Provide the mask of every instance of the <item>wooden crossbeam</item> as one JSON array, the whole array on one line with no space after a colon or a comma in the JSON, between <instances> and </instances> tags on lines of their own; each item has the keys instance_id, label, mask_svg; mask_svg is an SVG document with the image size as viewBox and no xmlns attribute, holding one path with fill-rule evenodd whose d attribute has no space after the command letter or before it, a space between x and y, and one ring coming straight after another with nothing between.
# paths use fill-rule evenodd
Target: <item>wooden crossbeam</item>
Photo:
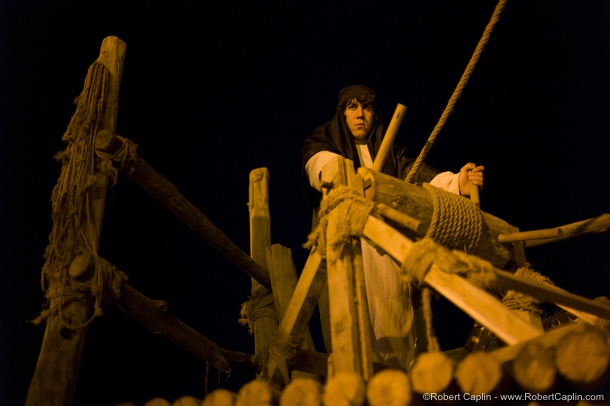
<instances>
[{"instance_id":1,"label":"wooden crossbeam","mask_svg":"<svg viewBox=\"0 0 610 406\"><path fill-rule=\"evenodd\" d=\"M292 336L302 336L305 332L317 304L318 299L327 283L327 275L325 263L319 253L314 248L310 253L284 315L277 329L282 329L285 334ZM274 385L282 387L285 383L279 367L275 359L270 358L266 367L265 379Z\"/></svg>"},{"instance_id":2,"label":"wooden crossbeam","mask_svg":"<svg viewBox=\"0 0 610 406\"><path fill-rule=\"evenodd\" d=\"M542 330L531 325L508 310L503 304L490 294L476 287L459 275L446 273L433 264L425 276L424 281L477 321L487 327L506 343L511 345L528 340L543 334ZM405 260L409 251L414 243L406 237L376 217L369 216L363 232L364 237L381 248L393 258L402 264Z\"/></svg>"}]
</instances>

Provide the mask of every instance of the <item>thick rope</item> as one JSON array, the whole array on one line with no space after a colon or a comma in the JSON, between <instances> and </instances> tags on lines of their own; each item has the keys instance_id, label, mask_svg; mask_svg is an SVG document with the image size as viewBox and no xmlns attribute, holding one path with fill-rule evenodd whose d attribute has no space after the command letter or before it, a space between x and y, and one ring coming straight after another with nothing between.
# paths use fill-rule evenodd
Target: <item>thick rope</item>
<instances>
[{"instance_id":1,"label":"thick rope","mask_svg":"<svg viewBox=\"0 0 610 406\"><path fill-rule=\"evenodd\" d=\"M457 101L461 95L476 65L479 60L484 48L488 42L492 31L498 21L506 3L506 0L500 0L498 3L490 20L486 27L482 37L477 46L460 80L439 120L419 155L414 163L405 180L411 183L413 179L421 167L427 155L452 112Z\"/></svg>"},{"instance_id":2,"label":"thick rope","mask_svg":"<svg viewBox=\"0 0 610 406\"><path fill-rule=\"evenodd\" d=\"M511 310L524 311L537 315L541 315L543 313L540 307L542 301L532 296L521 293L510 289L504 296L502 300L503 304ZM519 268L515 273L516 276L542 284L542 283L553 284L551 280L527 266Z\"/></svg>"},{"instance_id":3,"label":"thick rope","mask_svg":"<svg viewBox=\"0 0 610 406\"><path fill-rule=\"evenodd\" d=\"M414 283L420 286L422 291L422 298L423 312L429 352L440 351L440 347L433 330L430 288L424 285L424 280L428 271L433 264L441 270L445 272L459 274L479 288L487 289L495 284L496 277L493 265L486 261L458 250L450 250L435 242L430 237L426 237L411 246L402 264L403 280L408 284Z\"/></svg>"},{"instance_id":4,"label":"thick rope","mask_svg":"<svg viewBox=\"0 0 610 406\"><path fill-rule=\"evenodd\" d=\"M98 155L101 159L99 166L100 166L100 172L108 177L110 186L114 186L118 177L118 172L120 171L130 177L135 170L135 166L138 158L136 150L138 146L133 141L118 135L115 136L121 141L121 148L113 154L98 153ZM118 168L115 167L116 164Z\"/></svg>"},{"instance_id":5,"label":"thick rope","mask_svg":"<svg viewBox=\"0 0 610 406\"><path fill-rule=\"evenodd\" d=\"M250 334L254 334L254 324L256 320L262 317L269 317L278 320L278 318L274 303L273 295L271 293L263 296L250 296L249 300L242 305L238 322L243 325L247 325Z\"/></svg>"},{"instance_id":6,"label":"thick rope","mask_svg":"<svg viewBox=\"0 0 610 406\"><path fill-rule=\"evenodd\" d=\"M451 249L463 249L468 253L474 252L480 242L483 225L483 220L482 215L478 207L471 201L462 197L435 187L425 182L424 187L431 195L433 206L433 213L430 224L426 236L430 238L439 244Z\"/></svg>"},{"instance_id":7,"label":"thick rope","mask_svg":"<svg viewBox=\"0 0 610 406\"><path fill-rule=\"evenodd\" d=\"M317 226L313 232L308 236L308 240L303 246L308 249L316 246L323 258L326 258L326 250L328 246L333 250L340 250L346 245L350 243L351 238L360 238L368 216L375 207L375 204L357 193L355 189L345 186L341 186L332 189L326 197L322 200L319 212L319 221ZM327 230L329 219L331 212L336 218L338 227L336 231L328 236L326 230Z\"/></svg>"},{"instance_id":8,"label":"thick rope","mask_svg":"<svg viewBox=\"0 0 610 406\"><path fill-rule=\"evenodd\" d=\"M93 226L89 190L104 178L96 171L95 148L95 134L102 129L110 77L110 73L103 64L96 62L89 67L82 92L76 100L76 110L67 129L62 138L68 144L66 149L56 155L56 159L62 162L61 174L51 196L53 225L45 253L45 261L41 277L41 284L47 300L38 322L56 313L60 315L61 322L68 328L77 328L86 326L97 316L102 314L101 305L105 287L110 285L105 279L114 272L108 272L97 254L97 231ZM80 253L85 253L93 258L94 265L94 275L90 287L84 288L69 276L68 270L72 261ZM95 311L87 322L80 326L73 326L63 318L63 310L66 304L74 300L91 300L91 295L94 303Z\"/></svg>"},{"instance_id":9,"label":"thick rope","mask_svg":"<svg viewBox=\"0 0 610 406\"><path fill-rule=\"evenodd\" d=\"M286 384L290 382L290 373L287 365L288 361L292 359L302 344L305 339L301 336L291 335L287 333L281 328L277 328L269 343L268 351L265 352L265 357L261 361L263 375L269 377L268 364L270 359L273 359Z\"/></svg>"}]
</instances>

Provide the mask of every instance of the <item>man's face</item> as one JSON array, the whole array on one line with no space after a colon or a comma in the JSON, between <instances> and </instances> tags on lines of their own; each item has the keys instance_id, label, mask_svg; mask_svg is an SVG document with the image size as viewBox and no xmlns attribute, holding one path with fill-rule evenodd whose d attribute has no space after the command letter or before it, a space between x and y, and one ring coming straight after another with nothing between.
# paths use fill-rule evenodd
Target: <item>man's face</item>
<instances>
[{"instance_id":1,"label":"man's face","mask_svg":"<svg viewBox=\"0 0 610 406\"><path fill-rule=\"evenodd\" d=\"M353 99L347 103L344 111L344 115L346 119L346 122L354 138L359 139L365 138L368 134L373 124L374 111L372 105L368 103L363 104L355 99Z\"/></svg>"}]
</instances>

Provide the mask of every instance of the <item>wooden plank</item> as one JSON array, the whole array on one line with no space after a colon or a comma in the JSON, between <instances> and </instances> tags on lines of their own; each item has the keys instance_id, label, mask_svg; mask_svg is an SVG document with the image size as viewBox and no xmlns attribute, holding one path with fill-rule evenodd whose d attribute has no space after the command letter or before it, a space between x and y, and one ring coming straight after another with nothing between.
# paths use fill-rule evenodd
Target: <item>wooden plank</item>
<instances>
[{"instance_id":1,"label":"wooden plank","mask_svg":"<svg viewBox=\"0 0 610 406\"><path fill-rule=\"evenodd\" d=\"M446 273L433 264L425 277L424 281L480 323L487 327L506 343L510 345L539 336L543 331L534 327L511 312L498 300L488 293L476 287L458 275ZM363 232L365 238L380 247L397 261L403 263L409 250L414 243L406 237L375 217L369 216Z\"/></svg>"},{"instance_id":2,"label":"wooden plank","mask_svg":"<svg viewBox=\"0 0 610 406\"><path fill-rule=\"evenodd\" d=\"M284 316L298 282L298 276L294 264L290 248L284 247L278 244L270 245L266 250L266 258L267 268L269 272L276 311L280 321ZM305 326L305 332L303 336L303 342L300 348L306 350L314 351L315 347L313 341L309 328ZM292 372L292 379L303 377L307 377L317 379L317 377L297 370Z\"/></svg>"},{"instance_id":3,"label":"wooden plank","mask_svg":"<svg viewBox=\"0 0 610 406\"><path fill-rule=\"evenodd\" d=\"M160 174L141 157L137 157L133 171L129 175L131 180L135 182L153 197L166 207L208 243L211 247L215 249L235 265L241 269L265 287L270 289L270 283L267 271L258 264L232 241L210 221L208 217L183 196L175 186ZM107 154L118 151L123 144L113 132L104 132L105 139L101 141L99 133L96 148Z\"/></svg>"},{"instance_id":4,"label":"wooden plank","mask_svg":"<svg viewBox=\"0 0 610 406\"><path fill-rule=\"evenodd\" d=\"M601 304L551 285L538 283L527 279L518 277L506 271L496 270L499 285L507 289L511 289L523 293L527 294L543 301L565 306L568 311L573 309L587 313L610 320L610 307Z\"/></svg>"},{"instance_id":5,"label":"wooden plank","mask_svg":"<svg viewBox=\"0 0 610 406\"><path fill-rule=\"evenodd\" d=\"M251 259L263 268L267 270L266 250L271 244L271 234L269 200L269 172L267 168L258 168L251 171L249 175L249 205L250 255ZM279 322L273 317L265 316L256 317L249 315L254 318L253 324L255 351L255 356L263 359ZM272 292L260 283L253 277L251 283L251 300L260 301Z\"/></svg>"},{"instance_id":6,"label":"wooden plank","mask_svg":"<svg viewBox=\"0 0 610 406\"><path fill-rule=\"evenodd\" d=\"M316 307L318 299L327 284L327 275L325 263L320 255L314 248L309 255L288 306L286 312L277 329L282 329L285 334L292 335L303 335ZM283 386L284 384L282 375L275 360L271 358L268 362L266 369L266 374L265 379L271 383L278 386Z\"/></svg>"}]
</instances>

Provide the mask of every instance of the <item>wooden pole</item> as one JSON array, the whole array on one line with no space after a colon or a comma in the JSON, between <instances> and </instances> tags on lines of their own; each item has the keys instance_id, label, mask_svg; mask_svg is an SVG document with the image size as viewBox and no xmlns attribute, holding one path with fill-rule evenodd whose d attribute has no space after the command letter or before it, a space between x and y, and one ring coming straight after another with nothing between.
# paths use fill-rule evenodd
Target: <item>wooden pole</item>
<instances>
[{"instance_id":1,"label":"wooden pole","mask_svg":"<svg viewBox=\"0 0 610 406\"><path fill-rule=\"evenodd\" d=\"M172 212L208 243L213 248L217 250L231 262L244 271L262 285L269 289L271 285L266 269L256 262L241 249L210 221L208 217L198 209L182 195L176 187L153 168L141 157L137 157L133 170L130 174L130 178ZM124 144L113 132L106 131L97 135L96 149L106 154L111 154L118 151Z\"/></svg>"},{"instance_id":2,"label":"wooden pole","mask_svg":"<svg viewBox=\"0 0 610 406\"><path fill-rule=\"evenodd\" d=\"M298 281L298 278L290 249L277 244L267 247L266 253L266 261L272 286L272 292L278 319L281 321L285 314ZM315 348L309 327L305 327L301 348L306 350L315 351ZM319 377L300 371L294 370L292 373L292 379L299 378L306 378L319 379Z\"/></svg>"},{"instance_id":3,"label":"wooden pole","mask_svg":"<svg viewBox=\"0 0 610 406\"><path fill-rule=\"evenodd\" d=\"M47 319L45 333L37 365L27 394L26 405L71 405L74 399L78 374L86 333L86 327L72 329L65 327L60 314L53 314ZM99 117L102 127L115 132L120 85L126 48L126 44L117 37L106 37L102 43L100 53L96 62L102 64L109 73L109 80L103 117ZM93 240L91 249L98 250L107 185L107 178L97 172L95 185L88 192L89 210L91 214L88 222L82 231ZM68 303L59 303L63 316L63 320L69 320L70 325L85 325L89 317L90 305L76 300Z\"/></svg>"},{"instance_id":4,"label":"wooden pole","mask_svg":"<svg viewBox=\"0 0 610 406\"><path fill-rule=\"evenodd\" d=\"M269 192L269 174L267 168L259 168L251 171L249 179L249 208L250 230L250 257L263 268L267 269L266 256L266 250L271 244L271 232L268 190ZM253 324L255 347L255 356L262 359L277 328L278 322L275 318L267 315L256 316L250 323ZM259 303L272 293L266 287L253 278L251 292L253 303ZM259 309L253 308L256 313Z\"/></svg>"},{"instance_id":5,"label":"wooden pole","mask_svg":"<svg viewBox=\"0 0 610 406\"><path fill-rule=\"evenodd\" d=\"M385 163L388 154L392 146L398 130L406 112L407 107L399 103L397 106L394 114L382 141L382 143L373 163L372 169L379 172L381 171Z\"/></svg>"}]
</instances>

